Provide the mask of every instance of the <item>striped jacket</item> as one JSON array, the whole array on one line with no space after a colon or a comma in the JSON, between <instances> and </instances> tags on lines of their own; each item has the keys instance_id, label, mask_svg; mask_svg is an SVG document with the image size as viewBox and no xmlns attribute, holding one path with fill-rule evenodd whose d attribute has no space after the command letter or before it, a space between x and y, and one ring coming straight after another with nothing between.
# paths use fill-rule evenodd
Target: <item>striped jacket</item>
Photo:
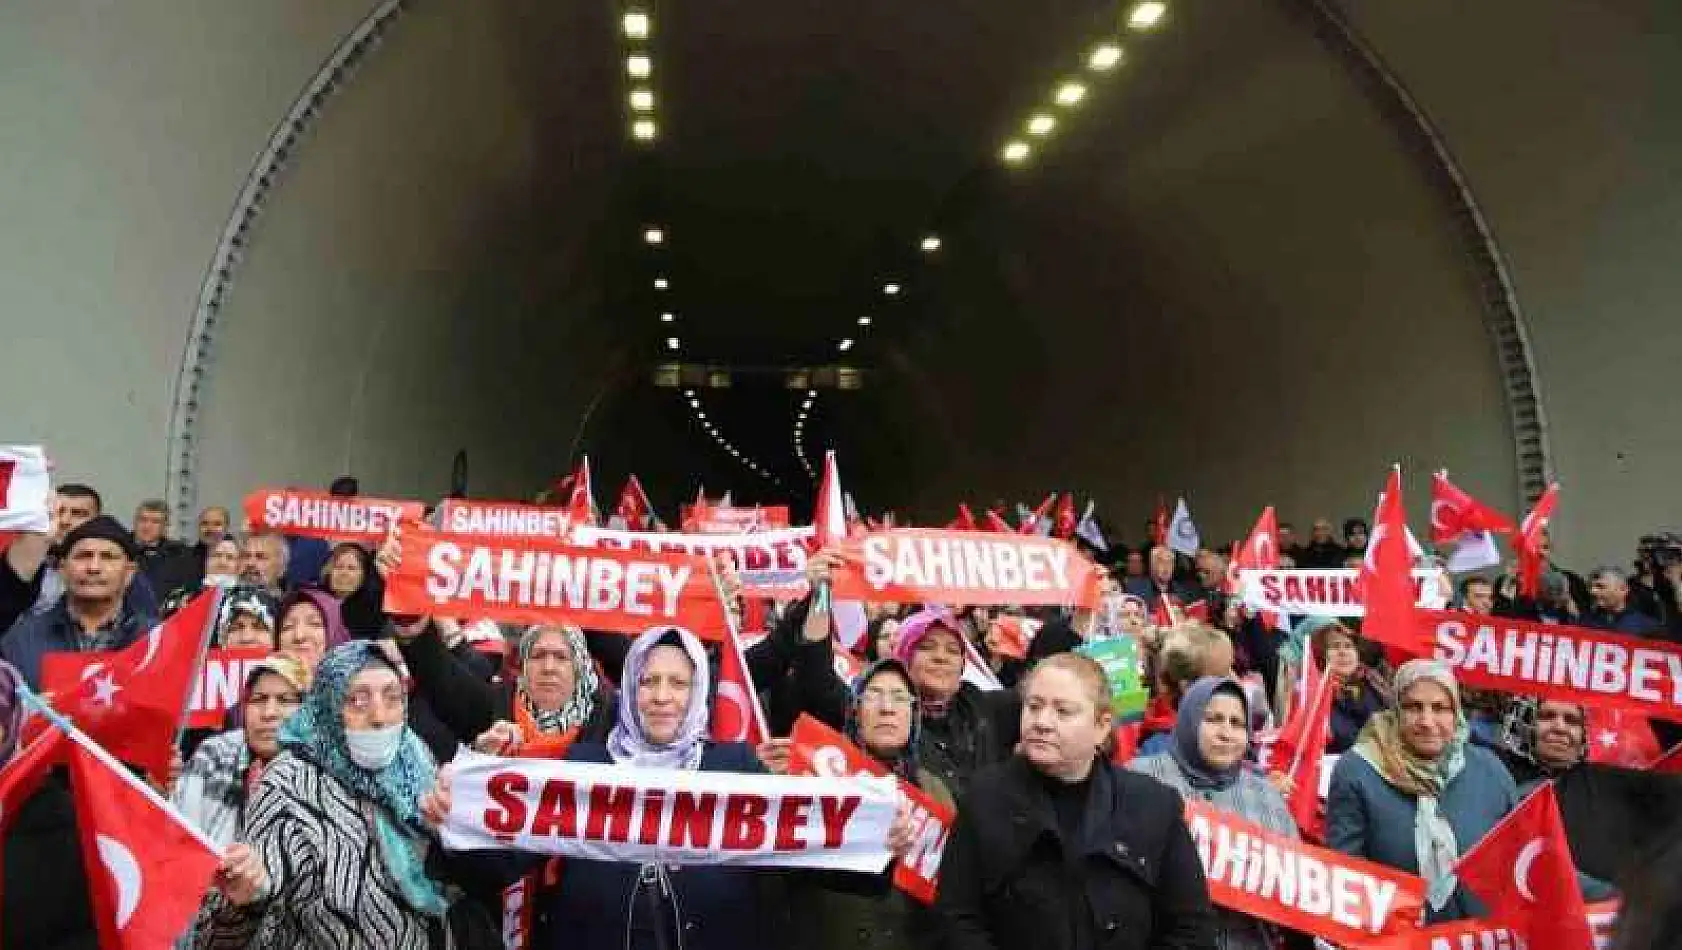
<instances>
[{"instance_id":1,"label":"striped jacket","mask_svg":"<svg viewBox=\"0 0 1682 950\"><path fill-rule=\"evenodd\" d=\"M1234 814L1274 832L1292 838L1301 837L1282 795L1266 778L1246 767L1237 782L1223 790L1194 789L1187 781L1177 762L1167 753L1139 757L1129 764L1129 769L1149 776L1176 790L1183 799L1199 801L1218 809ZM1273 950L1275 928L1256 919L1217 907L1218 926L1216 947L1220 950Z\"/></svg>"},{"instance_id":2,"label":"striped jacket","mask_svg":"<svg viewBox=\"0 0 1682 950\"><path fill-rule=\"evenodd\" d=\"M443 950L454 950L447 923L415 912L402 898L381 857L373 826L373 804L355 798L343 785L312 764L283 751L268 767L247 805L243 838L261 856L269 879L266 896L243 908L231 904L217 891L208 900L197 929L196 944L200 950Z\"/></svg>"}]
</instances>

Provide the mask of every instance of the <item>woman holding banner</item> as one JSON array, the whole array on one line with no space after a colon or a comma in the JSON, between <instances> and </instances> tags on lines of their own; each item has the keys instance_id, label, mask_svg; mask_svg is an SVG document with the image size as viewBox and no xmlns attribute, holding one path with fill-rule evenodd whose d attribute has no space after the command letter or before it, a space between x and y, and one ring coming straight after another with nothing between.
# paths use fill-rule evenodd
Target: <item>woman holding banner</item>
<instances>
[{"instance_id":1,"label":"woman holding banner","mask_svg":"<svg viewBox=\"0 0 1682 950\"><path fill-rule=\"evenodd\" d=\"M1231 678L1206 677L1196 681L1181 700L1167 752L1136 758L1129 768L1154 778L1179 792L1183 798L1205 802L1284 836L1299 837L1298 829L1280 793L1263 775L1246 768L1244 760L1251 743L1250 714L1243 686ZM1225 950L1270 950L1277 945L1277 929L1256 919L1224 909L1218 912L1219 946Z\"/></svg>"},{"instance_id":2,"label":"woman holding banner","mask_svg":"<svg viewBox=\"0 0 1682 950\"><path fill-rule=\"evenodd\" d=\"M1112 728L1109 687L1102 668L1090 658L1065 652L1040 661L1022 681L1021 748L1016 756L976 773L943 857L937 908L945 923L949 950L1135 950L1201 950L1215 946L1215 925L1199 858L1183 818L1181 798L1160 783L1111 764L1103 752Z\"/></svg>"},{"instance_id":3,"label":"woman holding banner","mask_svg":"<svg viewBox=\"0 0 1682 950\"><path fill-rule=\"evenodd\" d=\"M878 876L837 873L813 876L797 882L792 894L790 945L816 950L915 950L938 946L938 923L930 911L893 886L893 866ZM897 660L885 659L868 668L853 685L851 712L843 734L859 748L904 781L909 782L949 809L957 809L950 792L938 777L917 763L916 753L919 724L917 699L909 671Z\"/></svg>"},{"instance_id":4,"label":"woman holding banner","mask_svg":"<svg viewBox=\"0 0 1682 950\"><path fill-rule=\"evenodd\" d=\"M1343 755L1331 775L1326 822L1326 846L1423 877L1427 888L1426 920L1432 923L1482 916L1484 906L1460 884L1453 870L1462 851L1471 847L1519 803L1516 785L1503 764L1488 750L1468 743L1468 726L1454 674L1444 663L1417 658L1400 666L1394 680L1395 707L1370 718L1350 754Z\"/></svg>"},{"instance_id":5,"label":"woman holding banner","mask_svg":"<svg viewBox=\"0 0 1682 950\"><path fill-rule=\"evenodd\" d=\"M434 784L436 769L423 743L405 724L408 701L397 668L374 642L354 641L336 647L321 660L303 706L281 727L281 752L266 770L246 806L244 843L230 845L196 938L199 947L332 948L355 946L431 950L455 945L446 919L451 905L427 858L438 854L417 808L421 795Z\"/></svg>"}]
</instances>

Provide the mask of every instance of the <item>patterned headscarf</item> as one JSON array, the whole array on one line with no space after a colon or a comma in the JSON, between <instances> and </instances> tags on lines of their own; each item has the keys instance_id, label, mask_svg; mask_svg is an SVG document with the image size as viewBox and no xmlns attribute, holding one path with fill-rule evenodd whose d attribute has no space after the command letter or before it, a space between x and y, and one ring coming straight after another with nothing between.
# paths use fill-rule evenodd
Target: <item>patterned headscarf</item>
<instances>
[{"instance_id":1,"label":"patterned headscarf","mask_svg":"<svg viewBox=\"0 0 1682 950\"><path fill-rule=\"evenodd\" d=\"M231 587L227 590L218 609L214 629L215 642L219 647L225 643L227 631L238 613L248 613L260 621L270 631L270 645L273 649L277 626L277 604L275 598L262 587L241 584Z\"/></svg>"},{"instance_id":2,"label":"patterned headscarf","mask_svg":"<svg viewBox=\"0 0 1682 950\"><path fill-rule=\"evenodd\" d=\"M698 639L687 631L674 626L650 629L635 640L625 660L618 703L618 718L607 740L607 748L615 763L646 767L693 769L698 768L707 737L709 722L710 672L706 655ZM689 707L672 742L666 745L656 745L649 740L642 726L636 703L640 678L652 648L668 645L680 647L694 665Z\"/></svg>"},{"instance_id":3,"label":"patterned headscarf","mask_svg":"<svg viewBox=\"0 0 1682 950\"><path fill-rule=\"evenodd\" d=\"M0 660L0 729L4 729L4 735L0 739L0 767L10 761L19 746L19 735L25 716L25 709L17 694L17 688L23 681L20 672L8 662Z\"/></svg>"},{"instance_id":4,"label":"patterned headscarf","mask_svg":"<svg viewBox=\"0 0 1682 950\"><path fill-rule=\"evenodd\" d=\"M1469 731L1457 684L1450 668L1439 660L1415 659L1401 665L1394 678L1394 700L1399 704L1411 687L1422 681L1435 683L1446 691L1455 707L1456 730L1441 755L1435 760L1420 759L1403 742L1399 709L1393 708L1374 715L1360 733L1354 751L1365 760L1394 788L1415 798L1416 807L1414 836L1420 875L1427 881L1427 899L1433 910L1443 907L1459 886L1453 869L1459 858L1458 843L1450 823L1440 812L1438 801L1445 788L1465 767L1465 751Z\"/></svg>"},{"instance_id":5,"label":"patterned headscarf","mask_svg":"<svg viewBox=\"0 0 1682 950\"><path fill-rule=\"evenodd\" d=\"M573 625L533 625L523 632L518 644L520 670L517 697L539 730L546 733L563 732L583 724L594 711L599 682L582 630ZM543 633L558 632L564 635L574 673L573 691L559 710L540 710L530 700L525 671L531 651Z\"/></svg>"},{"instance_id":6,"label":"patterned headscarf","mask_svg":"<svg viewBox=\"0 0 1682 950\"><path fill-rule=\"evenodd\" d=\"M283 726L280 736L281 746L321 768L358 796L381 805L402 822L418 830L426 828L418 809L419 798L433 787L437 771L428 749L412 729L405 729L399 753L391 765L377 771L365 770L351 761L347 748L342 713L353 677L371 665L397 671L375 642L358 640L339 645L326 654L316 670L313 683L300 708Z\"/></svg>"}]
</instances>

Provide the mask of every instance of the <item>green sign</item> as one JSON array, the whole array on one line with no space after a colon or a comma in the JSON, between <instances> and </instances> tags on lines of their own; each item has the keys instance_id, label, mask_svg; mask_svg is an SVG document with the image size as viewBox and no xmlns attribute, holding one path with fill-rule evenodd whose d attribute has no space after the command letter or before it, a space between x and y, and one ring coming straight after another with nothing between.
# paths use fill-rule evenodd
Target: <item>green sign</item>
<instances>
[{"instance_id":1,"label":"green sign","mask_svg":"<svg viewBox=\"0 0 1682 950\"><path fill-rule=\"evenodd\" d=\"M1137 642L1129 636L1123 635L1089 642L1077 648L1077 652L1096 661L1104 670L1111 689L1112 710L1120 722L1132 722L1142 719L1149 699L1149 692L1143 681L1142 670Z\"/></svg>"}]
</instances>

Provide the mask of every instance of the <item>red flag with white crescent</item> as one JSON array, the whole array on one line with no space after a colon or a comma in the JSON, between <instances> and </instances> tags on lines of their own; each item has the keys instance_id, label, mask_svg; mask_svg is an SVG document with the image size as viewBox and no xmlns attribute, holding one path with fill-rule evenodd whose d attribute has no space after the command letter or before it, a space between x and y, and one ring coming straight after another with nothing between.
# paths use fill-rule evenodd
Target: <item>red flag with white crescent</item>
<instances>
[{"instance_id":1,"label":"red flag with white crescent","mask_svg":"<svg viewBox=\"0 0 1682 950\"><path fill-rule=\"evenodd\" d=\"M1541 549L1543 535L1557 505L1559 487L1557 482L1549 485L1534 507L1521 524L1514 546L1518 556L1520 594L1533 599L1539 596L1542 568L1546 558Z\"/></svg>"},{"instance_id":2,"label":"red flag with white crescent","mask_svg":"<svg viewBox=\"0 0 1682 950\"><path fill-rule=\"evenodd\" d=\"M1509 925L1525 937L1532 950L1587 950L1594 945L1575 869L1552 782L1545 782L1462 856L1455 870L1462 882L1487 904L1490 918Z\"/></svg>"},{"instance_id":3,"label":"red flag with white crescent","mask_svg":"<svg viewBox=\"0 0 1682 950\"><path fill-rule=\"evenodd\" d=\"M1450 481L1446 470L1433 473L1431 514L1432 542L1436 544L1458 543L1464 535L1487 532L1509 533L1515 529L1510 518L1474 498Z\"/></svg>"}]
</instances>

